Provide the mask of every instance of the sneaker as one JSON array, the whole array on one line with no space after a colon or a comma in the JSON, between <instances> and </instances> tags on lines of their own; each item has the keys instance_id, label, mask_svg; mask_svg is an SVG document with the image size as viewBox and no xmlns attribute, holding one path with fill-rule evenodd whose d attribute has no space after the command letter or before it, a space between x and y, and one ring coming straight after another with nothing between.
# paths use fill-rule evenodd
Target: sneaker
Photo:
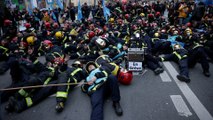
<instances>
[{"instance_id":1,"label":"sneaker","mask_svg":"<svg viewBox=\"0 0 213 120\"><path fill-rule=\"evenodd\" d=\"M58 102L60 103L57 103L55 108L58 113L62 112L64 108L64 103L62 102Z\"/></svg>"},{"instance_id":2,"label":"sneaker","mask_svg":"<svg viewBox=\"0 0 213 120\"><path fill-rule=\"evenodd\" d=\"M119 116L121 116L123 113L123 111L121 107L119 102L113 102L113 106L116 114Z\"/></svg>"},{"instance_id":3,"label":"sneaker","mask_svg":"<svg viewBox=\"0 0 213 120\"><path fill-rule=\"evenodd\" d=\"M190 79L187 77L183 75L177 75L177 79L179 79L181 81L188 83L190 83Z\"/></svg>"}]
</instances>

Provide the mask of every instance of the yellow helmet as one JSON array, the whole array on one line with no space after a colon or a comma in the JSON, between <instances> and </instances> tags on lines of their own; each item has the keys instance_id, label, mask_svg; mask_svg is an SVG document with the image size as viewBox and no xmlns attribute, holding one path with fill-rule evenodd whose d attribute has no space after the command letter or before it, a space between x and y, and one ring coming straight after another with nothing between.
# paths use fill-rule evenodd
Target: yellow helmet
<instances>
[{"instance_id":1,"label":"yellow helmet","mask_svg":"<svg viewBox=\"0 0 213 120\"><path fill-rule=\"evenodd\" d=\"M143 17L146 15L143 13L141 13L140 16Z\"/></svg>"},{"instance_id":2,"label":"yellow helmet","mask_svg":"<svg viewBox=\"0 0 213 120\"><path fill-rule=\"evenodd\" d=\"M59 31L55 33L56 40L57 39L59 39L63 37L64 35L62 31Z\"/></svg>"},{"instance_id":3,"label":"yellow helmet","mask_svg":"<svg viewBox=\"0 0 213 120\"><path fill-rule=\"evenodd\" d=\"M154 32L154 37L158 38L160 35L157 31L155 34Z\"/></svg>"},{"instance_id":4,"label":"yellow helmet","mask_svg":"<svg viewBox=\"0 0 213 120\"><path fill-rule=\"evenodd\" d=\"M187 36L187 34L190 35L192 34L192 30L189 28L187 28L184 32Z\"/></svg>"},{"instance_id":5,"label":"yellow helmet","mask_svg":"<svg viewBox=\"0 0 213 120\"><path fill-rule=\"evenodd\" d=\"M35 37L33 36L29 36L29 38L28 36L26 40L29 45L33 45L35 41Z\"/></svg>"},{"instance_id":6,"label":"yellow helmet","mask_svg":"<svg viewBox=\"0 0 213 120\"><path fill-rule=\"evenodd\" d=\"M114 23L114 18L110 18L109 21L110 23Z\"/></svg>"}]
</instances>

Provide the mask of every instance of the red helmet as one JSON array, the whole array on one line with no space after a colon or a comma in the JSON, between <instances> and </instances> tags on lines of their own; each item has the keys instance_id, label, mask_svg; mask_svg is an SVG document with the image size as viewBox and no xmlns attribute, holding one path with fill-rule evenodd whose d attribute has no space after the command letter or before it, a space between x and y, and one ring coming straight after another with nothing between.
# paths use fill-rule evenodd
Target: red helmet
<instances>
[{"instance_id":1,"label":"red helmet","mask_svg":"<svg viewBox=\"0 0 213 120\"><path fill-rule=\"evenodd\" d=\"M56 21L53 25L54 30L55 29L59 28L58 22L57 24Z\"/></svg>"},{"instance_id":2,"label":"red helmet","mask_svg":"<svg viewBox=\"0 0 213 120\"><path fill-rule=\"evenodd\" d=\"M25 25L23 25L27 28L30 28L31 26L31 24L29 23L25 23Z\"/></svg>"},{"instance_id":3,"label":"red helmet","mask_svg":"<svg viewBox=\"0 0 213 120\"><path fill-rule=\"evenodd\" d=\"M138 26L134 24L132 27L132 30L137 30L138 28Z\"/></svg>"},{"instance_id":4,"label":"red helmet","mask_svg":"<svg viewBox=\"0 0 213 120\"><path fill-rule=\"evenodd\" d=\"M27 48L28 45L27 42L21 41L19 44L19 48L23 49Z\"/></svg>"},{"instance_id":5,"label":"red helmet","mask_svg":"<svg viewBox=\"0 0 213 120\"><path fill-rule=\"evenodd\" d=\"M108 27L106 25L103 27L103 31L108 31Z\"/></svg>"},{"instance_id":6,"label":"red helmet","mask_svg":"<svg viewBox=\"0 0 213 120\"><path fill-rule=\"evenodd\" d=\"M154 18L154 15L152 14L148 14L148 18Z\"/></svg>"},{"instance_id":7,"label":"red helmet","mask_svg":"<svg viewBox=\"0 0 213 120\"><path fill-rule=\"evenodd\" d=\"M142 24L142 20L140 19L138 19L137 22L138 24Z\"/></svg>"},{"instance_id":8,"label":"red helmet","mask_svg":"<svg viewBox=\"0 0 213 120\"><path fill-rule=\"evenodd\" d=\"M91 39L95 36L95 32L94 31L90 31L88 34L89 39Z\"/></svg>"},{"instance_id":9,"label":"red helmet","mask_svg":"<svg viewBox=\"0 0 213 120\"><path fill-rule=\"evenodd\" d=\"M125 71L120 71L118 77L118 81L122 84L126 85L130 85L132 81L133 77L132 71L123 70Z\"/></svg>"},{"instance_id":10,"label":"red helmet","mask_svg":"<svg viewBox=\"0 0 213 120\"><path fill-rule=\"evenodd\" d=\"M123 20L122 19L118 19L117 22L119 24L123 24Z\"/></svg>"},{"instance_id":11,"label":"red helmet","mask_svg":"<svg viewBox=\"0 0 213 120\"><path fill-rule=\"evenodd\" d=\"M129 19L130 15L129 14L125 14L125 19Z\"/></svg>"},{"instance_id":12,"label":"red helmet","mask_svg":"<svg viewBox=\"0 0 213 120\"><path fill-rule=\"evenodd\" d=\"M46 22L45 25L46 28L50 28L51 26L49 22Z\"/></svg>"},{"instance_id":13,"label":"red helmet","mask_svg":"<svg viewBox=\"0 0 213 120\"><path fill-rule=\"evenodd\" d=\"M160 12L156 12L155 16L158 17L161 15Z\"/></svg>"},{"instance_id":14,"label":"red helmet","mask_svg":"<svg viewBox=\"0 0 213 120\"><path fill-rule=\"evenodd\" d=\"M8 19L7 19L5 20L4 21L4 26L8 26L12 24L12 21Z\"/></svg>"},{"instance_id":15,"label":"red helmet","mask_svg":"<svg viewBox=\"0 0 213 120\"><path fill-rule=\"evenodd\" d=\"M187 27L191 27L192 25L189 21L186 25Z\"/></svg>"},{"instance_id":16,"label":"red helmet","mask_svg":"<svg viewBox=\"0 0 213 120\"><path fill-rule=\"evenodd\" d=\"M49 40L44 40L43 43L45 46L49 46L52 47L53 45L51 41Z\"/></svg>"}]
</instances>

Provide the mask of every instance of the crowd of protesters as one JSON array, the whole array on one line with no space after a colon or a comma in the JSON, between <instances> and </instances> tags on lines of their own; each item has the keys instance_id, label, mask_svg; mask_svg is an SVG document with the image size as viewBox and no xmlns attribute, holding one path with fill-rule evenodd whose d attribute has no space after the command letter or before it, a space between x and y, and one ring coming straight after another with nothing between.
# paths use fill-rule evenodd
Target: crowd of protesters
<instances>
[{"instance_id":1,"label":"crowd of protesters","mask_svg":"<svg viewBox=\"0 0 213 120\"><path fill-rule=\"evenodd\" d=\"M91 120L103 120L103 112L104 98L110 94L113 102L113 106L117 115L122 115L123 111L119 103L120 97L118 82L125 84L130 84L132 77L131 71L127 71L121 64L127 60L128 48L142 48L145 50L143 63L143 67L147 67L153 71L156 76L160 74L165 70L160 62L167 61L175 61L179 67L180 71L177 77L180 81L188 83L191 81L189 73L189 68L194 67L197 63L201 64L203 73L206 77L210 77L209 65L213 58L213 47L212 34L213 19L212 15L213 11L212 6L206 5L202 2L197 3L193 2L176 2L172 1L168 3L159 1L155 2L138 1L134 2L130 1L125 3L115 2L109 3L105 6L110 9L110 16L106 17L103 10L102 2L100 0L97 6L88 6L86 2L82 6L82 11L83 19L77 21L77 9L73 4L63 10L59 8L51 10L47 9L38 10L36 7L31 14L26 10L11 9L5 8L4 13L0 12L1 41L0 46L0 74L3 74L10 69L12 84L6 88L12 88L30 86L67 83L66 85L27 89L21 88L16 90L4 91L1 94L1 102L7 102L5 110L9 112L20 112L38 103L50 95L56 93L56 106L55 108L57 112L62 112L66 104L66 100L70 91L83 80L85 81L81 88L83 92L87 93L90 97L92 106ZM43 55L46 59L44 64L37 59ZM70 67L68 64L69 60L74 60Z\"/></svg>"}]
</instances>

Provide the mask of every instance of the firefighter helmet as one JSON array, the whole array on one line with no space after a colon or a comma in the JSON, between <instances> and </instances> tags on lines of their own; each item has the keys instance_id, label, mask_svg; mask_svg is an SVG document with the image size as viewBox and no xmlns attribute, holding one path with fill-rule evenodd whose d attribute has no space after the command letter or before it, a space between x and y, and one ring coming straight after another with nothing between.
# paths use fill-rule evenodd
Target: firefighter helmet
<instances>
[{"instance_id":1,"label":"firefighter helmet","mask_svg":"<svg viewBox=\"0 0 213 120\"><path fill-rule=\"evenodd\" d=\"M130 17L130 15L129 14L125 14L125 19L129 19Z\"/></svg>"},{"instance_id":2,"label":"firefighter helmet","mask_svg":"<svg viewBox=\"0 0 213 120\"><path fill-rule=\"evenodd\" d=\"M114 18L110 18L109 21L110 23L114 23Z\"/></svg>"},{"instance_id":3,"label":"firefighter helmet","mask_svg":"<svg viewBox=\"0 0 213 120\"><path fill-rule=\"evenodd\" d=\"M89 68L91 64L92 65L96 68L97 68L97 66L95 62L91 61L87 63L85 67L86 72L89 73L90 72Z\"/></svg>"},{"instance_id":4,"label":"firefighter helmet","mask_svg":"<svg viewBox=\"0 0 213 120\"><path fill-rule=\"evenodd\" d=\"M55 33L55 35L56 39L60 39L63 38L64 35L62 31L59 31Z\"/></svg>"},{"instance_id":5,"label":"firefighter helmet","mask_svg":"<svg viewBox=\"0 0 213 120\"><path fill-rule=\"evenodd\" d=\"M189 21L186 25L187 27L191 27L192 25Z\"/></svg>"},{"instance_id":6,"label":"firefighter helmet","mask_svg":"<svg viewBox=\"0 0 213 120\"><path fill-rule=\"evenodd\" d=\"M157 31L155 34L154 32L154 37L156 38L160 37L160 35Z\"/></svg>"},{"instance_id":7,"label":"firefighter helmet","mask_svg":"<svg viewBox=\"0 0 213 120\"><path fill-rule=\"evenodd\" d=\"M184 31L185 35L191 35L192 34L192 30L189 28L188 28Z\"/></svg>"},{"instance_id":8,"label":"firefighter helmet","mask_svg":"<svg viewBox=\"0 0 213 120\"><path fill-rule=\"evenodd\" d=\"M112 61L110 57L107 55L100 55L95 61L95 63L99 66L101 66L102 63L110 63Z\"/></svg>"},{"instance_id":9,"label":"firefighter helmet","mask_svg":"<svg viewBox=\"0 0 213 120\"><path fill-rule=\"evenodd\" d=\"M158 17L162 14L160 12L156 12L155 16Z\"/></svg>"},{"instance_id":10,"label":"firefighter helmet","mask_svg":"<svg viewBox=\"0 0 213 120\"><path fill-rule=\"evenodd\" d=\"M144 13L140 13L141 18L142 17L145 17L145 14Z\"/></svg>"},{"instance_id":11,"label":"firefighter helmet","mask_svg":"<svg viewBox=\"0 0 213 120\"><path fill-rule=\"evenodd\" d=\"M59 26L57 22L56 21L53 25L54 30L55 29L59 28Z\"/></svg>"},{"instance_id":12,"label":"firefighter helmet","mask_svg":"<svg viewBox=\"0 0 213 120\"><path fill-rule=\"evenodd\" d=\"M7 19L5 20L4 21L4 26L8 26L12 24L12 21L8 19Z\"/></svg>"},{"instance_id":13,"label":"firefighter helmet","mask_svg":"<svg viewBox=\"0 0 213 120\"><path fill-rule=\"evenodd\" d=\"M48 22L46 22L45 25L46 28L50 28L51 26L52 25Z\"/></svg>"},{"instance_id":14,"label":"firefighter helmet","mask_svg":"<svg viewBox=\"0 0 213 120\"><path fill-rule=\"evenodd\" d=\"M95 32L94 31L90 31L88 34L89 39L91 39L95 36Z\"/></svg>"},{"instance_id":15,"label":"firefighter helmet","mask_svg":"<svg viewBox=\"0 0 213 120\"><path fill-rule=\"evenodd\" d=\"M95 44L100 48L104 48L106 44L106 41L103 39L99 37L99 39L98 37L95 41Z\"/></svg>"},{"instance_id":16,"label":"firefighter helmet","mask_svg":"<svg viewBox=\"0 0 213 120\"><path fill-rule=\"evenodd\" d=\"M44 46L48 47L52 47L53 45L51 41L49 40L44 40L43 43Z\"/></svg>"},{"instance_id":17,"label":"firefighter helmet","mask_svg":"<svg viewBox=\"0 0 213 120\"><path fill-rule=\"evenodd\" d=\"M26 42L27 40L28 45L33 45L35 41L35 36L31 36L27 37Z\"/></svg>"},{"instance_id":18,"label":"firefighter helmet","mask_svg":"<svg viewBox=\"0 0 213 120\"><path fill-rule=\"evenodd\" d=\"M81 61L77 60L73 62L72 65L74 67L78 67L83 68L83 63L82 65Z\"/></svg>"},{"instance_id":19,"label":"firefighter helmet","mask_svg":"<svg viewBox=\"0 0 213 120\"><path fill-rule=\"evenodd\" d=\"M132 71L128 71L125 69L121 69L118 76L118 81L122 84L126 85L130 85L132 81L133 77Z\"/></svg>"},{"instance_id":20,"label":"firefighter helmet","mask_svg":"<svg viewBox=\"0 0 213 120\"><path fill-rule=\"evenodd\" d=\"M30 28L31 26L31 24L30 23L26 23L23 25L27 28Z\"/></svg>"}]
</instances>

